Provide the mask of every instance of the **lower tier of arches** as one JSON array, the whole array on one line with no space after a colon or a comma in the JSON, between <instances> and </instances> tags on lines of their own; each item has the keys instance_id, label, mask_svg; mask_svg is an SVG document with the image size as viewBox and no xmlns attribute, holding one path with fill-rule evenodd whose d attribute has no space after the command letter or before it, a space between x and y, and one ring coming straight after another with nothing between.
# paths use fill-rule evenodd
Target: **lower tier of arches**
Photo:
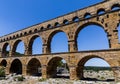
<instances>
[{"instance_id":1,"label":"lower tier of arches","mask_svg":"<svg viewBox=\"0 0 120 84\"><path fill-rule=\"evenodd\" d=\"M84 78L83 71L85 66L84 66L86 62L90 59L95 58L99 58L104 60L109 64L112 71L113 71L115 82L120 81L120 58L119 56L120 50L103 50L99 51L91 51L71 53L61 53L48 55L36 56L30 56L16 57L4 58L0 58L0 65L6 68L6 74L10 74L13 73L25 75L42 76L44 78L54 78L59 76L58 69L61 62L61 61L64 62L65 65L61 65L66 67L66 71L69 75L63 77L68 78L69 78L73 80L77 79L81 79L80 80ZM62 70L62 67L61 68Z\"/></svg>"}]
</instances>

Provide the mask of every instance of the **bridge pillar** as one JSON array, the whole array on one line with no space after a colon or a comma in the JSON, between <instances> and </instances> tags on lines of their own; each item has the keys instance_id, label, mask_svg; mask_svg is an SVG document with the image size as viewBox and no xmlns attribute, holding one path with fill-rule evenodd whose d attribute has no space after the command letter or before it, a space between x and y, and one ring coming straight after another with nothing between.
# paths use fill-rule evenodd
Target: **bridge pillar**
<instances>
[{"instance_id":1,"label":"bridge pillar","mask_svg":"<svg viewBox=\"0 0 120 84\"><path fill-rule=\"evenodd\" d=\"M9 56L11 57L13 53L11 49L9 52Z\"/></svg>"},{"instance_id":2,"label":"bridge pillar","mask_svg":"<svg viewBox=\"0 0 120 84\"><path fill-rule=\"evenodd\" d=\"M27 65L23 64L22 67L22 75L25 75L26 77L27 73Z\"/></svg>"},{"instance_id":3,"label":"bridge pillar","mask_svg":"<svg viewBox=\"0 0 120 84\"><path fill-rule=\"evenodd\" d=\"M10 74L10 64L6 64L8 65L5 67L5 74Z\"/></svg>"},{"instance_id":4,"label":"bridge pillar","mask_svg":"<svg viewBox=\"0 0 120 84\"><path fill-rule=\"evenodd\" d=\"M117 23L116 25L117 22L113 20L112 22L112 18L110 22L108 25L108 29L107 33L108 31L108 36L110 47L111 49L115 49L120 48L118 37L118 29L116 29L117 27Z\"/></svg>"},{"instance_id":5,"label":"bridge pillar","mask_svg":"<svg viewBox=\"0 0 120 84\"><path fill-rule=\"evenodd\" d=\"M114 71L115 78L115 82L120 82L120 66L114 66L116 67L112 67L113 73Z\"/></svg>"},{"instance_id":6,"label":"bridge pillar","mask_svg":"<svg viewBox=\"0 0 120 84\"><path fill-rule=\"evenodd\" d=\"M45 78L46 80L47 76L47 67L48 66L44 65L42 67L42 78Z\"/></svg>"},{"instance_id":7,"label":"bridge pillar","mask_svg":"<svg viewBox=\"0 0 120 84\"><path fill-rule=\"evenodd\" d=\"M77 75L76 66L71 66L69 67L70 73L70 78L71 80L75 80L78 79Z\"/></svg>"},{"instance_id":8,"label":"bridge pillar","mask_svg":"<svg viewBox=\"0 0 120 84\"><path fill-rule=\"evenodd\" d=\"M75 42L75 40L69 40L68 43L69 52L73 52L77 51L77 46Z\"/></svg>"},{"instance_id":9,"label":"bridge pillar","mask_svg":"<svg viewBox=\"0 0 120 84\"><path fill-rule=\"evenodd\" d=\"M26 55L31 55L32 54L31 51L30 52L27 46L24 53Z\"/></svg>"},{"instance_id":10,"label":"bridge pillar","mask_svg":"<svg viewBox=\"0 0 120 84\"><path fill-rule=\"evenodd\" d=\"M49 49L47 45L48 44L43 44L43 49L42 50L43 54L47 54L50 53Z\"/></svg>"}]
</instances>

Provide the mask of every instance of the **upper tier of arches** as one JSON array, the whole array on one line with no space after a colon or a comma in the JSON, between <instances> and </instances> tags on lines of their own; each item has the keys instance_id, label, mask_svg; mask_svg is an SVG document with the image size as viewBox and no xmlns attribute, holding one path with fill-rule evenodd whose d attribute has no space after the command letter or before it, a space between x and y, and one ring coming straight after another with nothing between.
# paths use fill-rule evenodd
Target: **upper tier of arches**
<instances>
[{"instance_id":1,"label":"upper tier of arches","mask_svg":"<svg viewBox=\"0 0 120 84\"><path fill-rule=\"evenodd\" d=\"M116 11L120 10L120 3L119 1L113 2L112 1L112 0L107 3L111 5L106 5L105 3L101 4L100 5L102 5L104 6L100 6L99 7L99 4L93 6L91 6L88 8L79 10L75 12L68 14L64 16L60 17L57 18L43 23L33 26L27 29L16 32L11 35L12 34L2 37L1 36L0 42L3 42L9 40L18 38L24 36L40 32L41 31L47 30L60 27L66 25L76 22L92 18L92 17L99 16L103 15L107 13ZM95 11L94 10L94 14L92 10L94 9ZM83 10L88 10L86 11ZM95 8L96 8L95 10L94 8ZM57 21L55 20L57 19Z\"/></svg>"}]
</instances>

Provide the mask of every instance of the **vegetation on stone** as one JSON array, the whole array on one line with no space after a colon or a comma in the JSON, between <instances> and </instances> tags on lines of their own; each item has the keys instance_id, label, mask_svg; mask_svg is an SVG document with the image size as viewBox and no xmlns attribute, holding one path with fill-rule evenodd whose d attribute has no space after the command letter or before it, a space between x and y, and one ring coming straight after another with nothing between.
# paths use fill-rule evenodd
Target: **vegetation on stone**
<instances>
[{"instance_id":1,"label":"vegetation on stone","mask_svg":"<svg viewBox=\"0 0 120 84\"><path fill-rule=\"evenodd\" d=\"M111 71L111 68L109 67L103 67L91 66L88 66L84 67L84 70L92 70L97 72L100 71L107 70Z\"/></svg>"},{"instance_id":2,"label":"vegetation on stone","mask_svg":"<svg viewBox=\"0 0 120 84\"><path fill-rule=\"evenodd\" d=\"M5 69L6 68L2 67L0 69L0 77L5 77Z\"/></svg>"},{"instance_id":3,"label":"vegetation on stone","mask_svg":"<svg viewBox=\"0 0 120 84\"><path fill-rule=\"evenodd\" d=\"M46 79L42 78L37 80L40 82L46 81Z\"/></svg>"}]
</instances>

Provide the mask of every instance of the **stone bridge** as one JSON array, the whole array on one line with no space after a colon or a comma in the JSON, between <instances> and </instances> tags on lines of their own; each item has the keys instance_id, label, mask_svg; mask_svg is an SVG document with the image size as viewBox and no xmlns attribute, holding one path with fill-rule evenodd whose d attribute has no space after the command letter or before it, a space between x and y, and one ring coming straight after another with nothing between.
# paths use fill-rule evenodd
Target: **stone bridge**
<instances>
[{"instance_id":1,"label":"stone bridge","mask_svg":"<svg viewBox=\"0 0 120 84\"><path fill-rule=\"evenodd\" d=\"M19 72L20 73L24 75L30 75L35 73L40 66L42 69L42 76L43 78L47 78L52 77L55 72L57 66L57 62L62 59L66 60L70 73L70 79L81 79L83 76L83 68L85 63L90 59L96 57L103 59L108 62L112 69L114 73L115 77L115 81L120 81L120 46L118 38L118 28L120 21L120 0L106 0L102 2L73 12L44 22L37 24L34 25L19 31L0 37L0 60L1 66L7 67L6 68L6 74ZM103 29L107 35L108 40L109 44L109 49L103 50L83 51L78 51L78 46L77 41L78 33L85 27L92 24L97 25L103 28ZM51 53L51 41L54 35L58 33L63 31L66 35L68 40L68 52L56 53ZM42 54L37 55L33 55L32 52L32 46L34 41L37 36L41 38L43 43L42 48ZM24 55L20 56L18 56L15 54L17 46L21 41L24 43L25 50ZM10 46L10 50L8 54L7 49L8 44Z\"/></svg>"}]
</instances>

